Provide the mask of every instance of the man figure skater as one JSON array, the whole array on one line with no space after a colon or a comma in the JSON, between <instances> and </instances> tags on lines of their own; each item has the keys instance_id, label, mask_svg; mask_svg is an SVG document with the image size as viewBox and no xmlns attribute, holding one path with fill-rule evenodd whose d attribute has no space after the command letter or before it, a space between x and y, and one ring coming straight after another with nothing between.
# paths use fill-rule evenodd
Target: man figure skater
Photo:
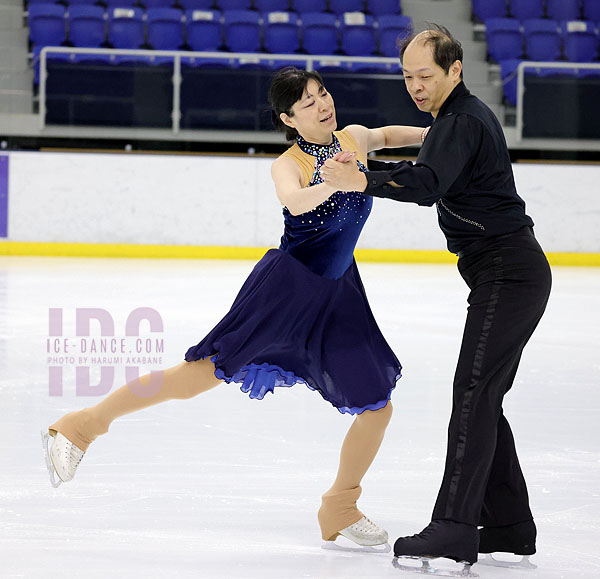
<instances>
[{"instance_id":1,"label":"man figure skater","mask_svg":"<svg viewBox=\"0 0 600 579\"><path fill-rule=\"evenodd\" d=\"M329 159L321 171L326 182L343 191L362 191L368 195L429 206L436 205L439 223L451 252L458 254L458 270L470 289L466 325L453 385L453 406L449 426L445 471L430 524L418 535L399 538L394 545L395 556L447 557L470 565L477 561L477 553L509 552L526 556L535 553L536 529L530 509L526 484L517 457L512 432L501 408L504 395L512 386L521 354L545 310L551 287L550 267L532 231L533 224L515 187L509 154L501 126L489 108L467 90L462 80L462 47L445 28L436 25L405 40L400 52L407 89L419 109L431 113L434 120L415 164L405 161L394 163L369 161L369 171L361 175L352 164Z\"/></svg>"}]
</instances>

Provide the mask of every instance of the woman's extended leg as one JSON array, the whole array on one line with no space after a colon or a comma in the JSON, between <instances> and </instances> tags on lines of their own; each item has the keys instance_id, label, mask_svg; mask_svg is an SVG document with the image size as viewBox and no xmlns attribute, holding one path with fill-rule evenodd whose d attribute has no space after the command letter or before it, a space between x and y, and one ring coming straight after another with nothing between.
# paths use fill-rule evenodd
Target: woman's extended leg
<instances>
[{"instance_id":1,"label":"woman's extended leg","mask_svg":"<svg viewBox=\"0 0 600 579\"><path fill-rule=\"evenodd\" d=\"M323 539L327 541L334 541L339 531L358 522L363 516L355 504L361 493L360 482L372 463L379 449L392 414L392 406L391 401L383 408L376 411L365 411L357 416L346 436L341 449L340 460L337 476L332 486L322 497L322 504L318 516Z\"/></svg>"},{"instance_id":2,"label":"woman's extended leg","mask_svg":"<svg viewBox=\"0 0 600 579\"><path fill-rule=\"evenodd\" d=\"M95 406L66 414L48 428L49 433L56 438L51 452L52 462L61 480L66 481L72 478L83 453L97 437L107 432L110 425L116 418L171 399L187 399L193 397L214 387L221 382L214 376L214 364L208 359L191 362L183 362L156 375L147 374L126 384L108 396ZM73 450L78 460L73 459ZM63 438L55 436L59 432ZM77 448L72 450L72 444Z\"/></svg>"}]
</instances>

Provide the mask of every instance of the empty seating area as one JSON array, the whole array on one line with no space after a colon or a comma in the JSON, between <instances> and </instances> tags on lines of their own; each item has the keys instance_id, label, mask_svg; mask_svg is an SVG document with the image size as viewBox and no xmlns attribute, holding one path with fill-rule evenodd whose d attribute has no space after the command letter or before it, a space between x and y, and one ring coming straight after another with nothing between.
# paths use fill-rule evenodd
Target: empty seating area
<instances>
[{"instance_id":1,"label":"empty seating area","mask_svg":"<svg viewBox=\"0 0 600 579\"><path fill-rule=\"evenodd\" d=\"M489 60L499 64L504 85L504 98L514 106L517 100L516 71L521 60L548 62L597 63L599 58L600 0L472 0L473 18L484 23ZM573 75L578 76L597 75L599 71L579 66L571 68L543 68L527 70L527 74L548 75Z\"/></svg>"},{"instance_id":2,"label":"empty seating area","mask_svg":"<svg viewBox=\"0 0 600 579\"><path fill-rule=\"evenodd\" d=\"M397 57L396 39L411 33L412 20L401 14L401 0L230 0L177 0L177 5L167 0L144 0L143 6L132 0L107 0L102 4L86 0L71 0L69 5L31 0L27 8L31 48L35 57L44 46L69 46L81 48L180 50L233 53L254 53L258 55L290 54ZM111 55L77 55L69 60L102 60L115 64L132 59ZM184 63L202 65L202 59L194 58ZM161 64L160 58L145 61Z\"/></svg>"}]
</instances>

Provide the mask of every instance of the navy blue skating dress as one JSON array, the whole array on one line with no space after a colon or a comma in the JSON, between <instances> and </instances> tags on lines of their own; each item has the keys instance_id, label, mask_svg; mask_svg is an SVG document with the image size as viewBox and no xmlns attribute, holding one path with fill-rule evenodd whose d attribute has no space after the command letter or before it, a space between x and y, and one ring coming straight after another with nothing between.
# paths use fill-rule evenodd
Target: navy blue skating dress
<instances>
[{"instance_id":1,"label":"navy blue skating dress","mask_svg":"<svg viewBox=\"0 0 600 579\"><path fill-rule=\"evenodd\" d=\"M339 192L311 211L295 216L283 208L285 228L280 247L269 250L257 264L243 285L229 312L201 342L187 350L185 361L194 361L210 357L215 365L215 375L224 381L241 383L241 390L258 399L278 387L290 387L299 382L318 392L342 413L354 414L385 407L401 372L401 365L382 335L372 314L353 256L353 251L372 206L372 198L360 194ZM347 131L334 132L332 145L313 145L300 138L285 154L298 163L305 177L303 186L321 183L320 168L326 160L342 149L358 151L357 143ZM358 165L363 171L367 161L359 155Z\"/></svg>"}]
</instances>

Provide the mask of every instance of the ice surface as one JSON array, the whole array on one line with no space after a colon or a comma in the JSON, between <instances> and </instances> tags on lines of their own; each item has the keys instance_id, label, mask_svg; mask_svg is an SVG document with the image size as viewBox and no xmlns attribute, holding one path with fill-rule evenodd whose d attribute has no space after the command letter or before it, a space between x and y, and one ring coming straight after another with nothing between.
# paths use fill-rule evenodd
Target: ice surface
<instances>
[{"instance_id":1,"label":"ice surface","mask_svg":"<svg viewBox=\"0 0 600 579\"><path fill-rule=\"evenodd\" d=\"M125 336L125 319L134 308L149 307L159 312L164 322L164 367L180 363L186 349L197 342L225 314L253 263L241 262L0 257L0 405L2 421L0 444L0 577L181 577L265 579L310 578L345 579L407 576L392 567L392 556L323 551L316 517L321 495L333 481L340 444L351 421L301 384L260 401L250 400L234 385L223 385L190 401L174 401L122 418L90 448L73 482L52 489L44 465L39 432L65 412L94 404L97 398L76 396L74 370L65 367L63 396L50 396L46 347L49 308L63 308L63 336L75 337L75 308L103 308L113 316L116 335ZM505 409L514 431L538 527L537 571L522 571L473 566L482 578L600 578L600 269L554 268L554 289L546 315L525 352L515 386L506 398ZM441 477L452 379L464 322L467 291L454 266L359 264L375 316L405 368L393 398L395 413L379 456L363 482L362 510L395 537L420 531L428 522ZM123 366L117 366L114 387L126 382Z\"/></svg>"}]
</instances>

